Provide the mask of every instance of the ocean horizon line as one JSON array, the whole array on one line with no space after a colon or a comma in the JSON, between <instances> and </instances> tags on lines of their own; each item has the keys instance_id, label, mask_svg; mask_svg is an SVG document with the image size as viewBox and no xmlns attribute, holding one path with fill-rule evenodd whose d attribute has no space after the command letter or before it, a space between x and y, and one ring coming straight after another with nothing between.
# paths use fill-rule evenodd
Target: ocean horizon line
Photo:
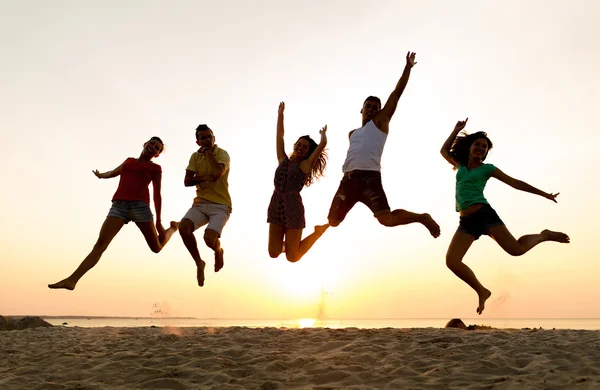
<instances>
[{"instance_id":1,"label":"ocean horizon line","mask_svg":"<svg viewBox=\"0 0 600 390\"><path fill-rule=\"evenodd\" d=\"M29 314L8 314L3 317L25 317L30 316L44 318L54 319L58 318L63 319L141 319L146 320L169 319L192 320L230 320L234 321L251 320L259 320L263 321L276 320L296 320L299 318L312 318L318 320L351 320L370 321L393 320L442 320L456 318L488 320L600 320L598 317L304 317L300 316L294 317L203 317L181 316L130 316L90 315L51 315Z\"/></svg>"}]
</instances>

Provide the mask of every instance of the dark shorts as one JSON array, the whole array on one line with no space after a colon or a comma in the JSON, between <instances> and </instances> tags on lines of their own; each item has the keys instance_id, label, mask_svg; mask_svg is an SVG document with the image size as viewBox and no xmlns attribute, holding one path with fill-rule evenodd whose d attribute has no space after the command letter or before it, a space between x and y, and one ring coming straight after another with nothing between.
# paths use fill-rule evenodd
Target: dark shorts
<instances>
[{"instance_id":1,"label":"dark shorts","mask_svg":"<svg viewBox=\"0 0 600 390\"><path fill-rule=\"evenodd\" d=\"M136 222L153 222L153 215L149 205L142 201L134 201L114 200L108 214L108 216L120 218L125 221L126 224L131 221Z\"/></svg>"},{"instance_id":2,"label":"dark shorts","mask_svg":"<svg viewBox=\"0 0 600 390\"><path fill-rule=\"evenodd\" d=\"M387 198L382 186L381 173L377 171L354 171L344 174L338 189L335 195L331 205L328 217L329 221L343 221L348 213L358 201L363 203L373 212L375 217L390 211L390 209Z\"/></svg>"},{"instance_id":3,"label":"dark shorts","mask_svg":"<svg viewBox=\"0 0 600 390\"><path fill-rule=\"evenodd\" d=\"M487 235L490 228L497 226L504 225L504 224L494 209L488 204L486 204L476 212L467 216L461 216L459 225L457 232L467 233L467 234L473 235L476 241L481 235Z\"/></svg>"}]
</instances>

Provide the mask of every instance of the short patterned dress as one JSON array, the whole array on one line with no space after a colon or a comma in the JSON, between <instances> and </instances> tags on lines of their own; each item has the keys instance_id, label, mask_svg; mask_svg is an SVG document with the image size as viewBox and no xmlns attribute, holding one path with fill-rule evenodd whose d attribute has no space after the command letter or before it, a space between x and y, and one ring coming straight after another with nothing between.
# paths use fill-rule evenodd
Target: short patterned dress
<instances>
[{"instance_id":1,"label":"short patterned dress","mask_svg":"<svg viewBox=\"0 0 600 390\"><path fill-rule=\"evenodd\" d=\"M306 175L300 170L300 162L291 162L287 156L284 160L278 167L275 172L274 183L275 188L269 205L267 222L277 224L289 229L303 229L305 225L304 207L300 193L305 184Z\"/></svg>"}]
</instances>

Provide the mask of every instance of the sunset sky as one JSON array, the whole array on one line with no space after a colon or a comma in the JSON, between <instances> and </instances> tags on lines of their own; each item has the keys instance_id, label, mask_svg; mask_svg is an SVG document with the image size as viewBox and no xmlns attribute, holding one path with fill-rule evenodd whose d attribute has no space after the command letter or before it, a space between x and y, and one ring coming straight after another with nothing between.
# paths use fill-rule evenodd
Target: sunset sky
<instances>
[{"instance_id":1,"label":"sunset sky","mask_svg":"<svg viewBox=\"0 0 600 390\"><path fill-rule=\"evenodd\" d=\"M491 178L485 195L515 237L549 228L570 234L571 244L545 243L520 258L507 255L487 236L477 241L464 259L493 294L482 317L600 317L600 240L596 237L600 208L600 184L595 160L600 144L600 44L600 2L594 0L424 1L168 1L0 1L0 126L3 142L0 202L4 205L0 227L0 314L148 316L156 303L168 309L170 315L209 318L297 318L323 315L330 318L475 317L476 294L445 267L445 253L459 220L454 208L454 172L438 152L457 120L469 117L467 131L486 131L495 145L487 159L508 174L548 192L561 192L556 203L511 188ZM392 122L382 161L383 182L391 207L430 213L441 226L442 236L434 240L421 225L383 228L364 205L357 205L340 227L330 229L306 256L296 264L268 257L266 213L276 168L275 131L278 102L286 101L286 151L304 133L318 139L318 130L327 123L329 160L325 178L303 191L308 235L313 225L323 223L342 175L341 168L348 146L348 131L361 126L360 110L366 95L377 95L385 101L401 75L407 51L417 52L417 62ZM161 254L152 254L134 223L124 226L95 268L82 278L75 291L54 291L45 286L69 275L92 249L119 179L97 180L91 170L108 171L141 152L142 144L156 134L164 140L167 149L156 161L163 169L163 221L180 220L191 204L196 190L182 186L186 165L195 146L194 128L206 122L215 131L216 143L231 155L230 187L234 211L222 235L226 267L216 275L212 270L213 254L201 240L203 229L196 232L201 255L208 262L205 287L196 286L195 266L177 233Z\"/></svg>"}]
</instances>

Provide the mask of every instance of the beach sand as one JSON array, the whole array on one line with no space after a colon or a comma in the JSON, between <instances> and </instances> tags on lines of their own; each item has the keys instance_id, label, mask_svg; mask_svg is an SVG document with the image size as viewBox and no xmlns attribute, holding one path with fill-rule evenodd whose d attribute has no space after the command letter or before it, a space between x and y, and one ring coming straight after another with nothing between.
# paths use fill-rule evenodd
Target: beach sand
<instances>
[{"instance_id":1,"label":"beach sand","mask_svg":"<svg viewBox=\"0 0 600 390\"><path fill-rule=\"evenodd\" d=\"M488 330L468 331L456 329L329 329L317 328L295 329L228 327L218 328L80 328L55 327L0 332L0 389L264 389L495 389L600 389L600 331L550 330Z\"/></svg>"}]
</instances>

